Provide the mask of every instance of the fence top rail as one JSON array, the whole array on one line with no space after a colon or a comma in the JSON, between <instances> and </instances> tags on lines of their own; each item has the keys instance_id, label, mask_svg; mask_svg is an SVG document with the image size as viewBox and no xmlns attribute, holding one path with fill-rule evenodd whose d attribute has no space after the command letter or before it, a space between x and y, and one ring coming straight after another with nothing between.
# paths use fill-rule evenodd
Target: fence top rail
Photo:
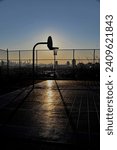
<instances>
[{"instance_id":1,"label":"fence top rail","mask_svg":"<svg viewBox=\"0 0 117 150\"><path fill-rule=\"evenodd\" d=\"M59 51L83 51L81 50L86 51L92 51L97 50L95 51L99 50L98 51L101 49L59 49ZM25 52L30 52L28 51L32 52L32 50L9 50L9 52L20 52L18 51ZM37 49L34 51L50 51L47 49ZM4 51L5 51L5 50L4 49Z\"/></svg>"},{"instance_id":2,"label":"fence top rail","mask_svg":"<svg viewBox=\"0 0 117 150\"><path fill-rule=\"evenodd\" d=\"M87 58L89 59L85 58L75 58L75 60L93 60L93 58ZM53 58L48 59L50 58L45 59L47 58L43 59L35 59L40 61L43 60L53 60ZM21 61L33 60L30 58L24 58L26 59L21 59ZM64 59L58 59L60 58L56 59L57 60L74 60L72 58ZM10 61L19 61L19 59L10 59ZM99 60L101 58L95 58L95 60ZM1 59L0 57L0 60L7 60L5 59Z\"/></svg>"},{"instance_id":3,"label":"fence top rail","mask_svg":"<svg viewBox=\"0 0 117 150\"><path fill-rule=\"evenodd\" d=\"M5 51L6 52L8 50L0 49L0 51Z\"/></svg>"},{"instance_id":4,"label":"fence top rail","mask_svg":"<svg viewBox=\"0 0 117 150\"><path fill-rule=\"evenodd\" d=\"M71 51L76 50L101 50L98 48L99 49L96 48L92 49L94 48L89 49L91 48L85 49L80 48L82 49L75 48L77 49L59 49L62 50L73 50Z\"/></svg>"}]
</instances>

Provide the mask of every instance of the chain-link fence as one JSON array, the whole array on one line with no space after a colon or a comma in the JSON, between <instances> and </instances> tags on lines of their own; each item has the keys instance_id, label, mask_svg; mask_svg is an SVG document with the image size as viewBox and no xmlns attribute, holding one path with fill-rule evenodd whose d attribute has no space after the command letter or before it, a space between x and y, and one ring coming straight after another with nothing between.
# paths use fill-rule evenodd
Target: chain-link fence
<instances>
[{"instance_id":1,"label":"chain-link fence","mask_svg":"<svg viewBox=\"0 0 117 150\"><path fill-rule=\"evenodd\" d=\"M8 59L7 58L8 54L7 56L8 53L7 52L9 51L0 49L0 76L2 74L3 75L7 74L8 65L7 67L8 60L7 62Z\"/></svg>"},{"instance_id":2,"label":"chain-link fence","mask_svg":"<svg viewBox=\"0 0 117 150\"><path fill-rule=\"evenodd\" d=\"M69 79L88 80L99 80L100 74L100 50L98 49L59 49L57 52L48 50L35 50L35 58L34 62L35 64L34 73L33 75L33 69L32 50L1 50L0 48L0 75L1 89L7 86L10 90L11 86L15 84L17 88L24 86L28 84L32 84L33 76L34 75L34 78L36 82L36 80L45 79Z\"/></svg>"},{"instance_id":3,"label":"chain-link fence","mask_svg":"<svg viewBox=\"0 0 117 150\"><path fill-rule=\"evenodd\" d=\"M92 68L97 67L99 68L100 60L100 53L99 49L65 49L61 50L58 50L58 52L56 54L52 52L54 51L44 50L36 50L35 55L35 74L41 76L37 76L40 78L45 77L47 76L48 78L50 73L50 77L51 77L53 73L51 72L56 72L58 78L60 78L62 76L59 74L63 73L62 77L67 77L68 77L68 73L70 73L79 69L83 68L91 70ZM32 50L5 50L0 50L0 66L1 74L5 74L5 72L7 76L14 75L15 75L15 77L19 75L25 77L31 77L32 73Z\"/></svg>"}]
</instances>

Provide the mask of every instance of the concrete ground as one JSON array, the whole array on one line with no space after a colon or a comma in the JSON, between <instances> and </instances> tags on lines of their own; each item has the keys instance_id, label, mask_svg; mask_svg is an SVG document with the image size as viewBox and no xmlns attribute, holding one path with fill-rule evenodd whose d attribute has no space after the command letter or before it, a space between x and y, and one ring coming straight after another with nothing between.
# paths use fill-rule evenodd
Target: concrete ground
<instances>
[{"instance_id":1,"label":"concrete ground","mask_svg":"<svg viewBox=\"0 0 117 150\"><path fill-rule=\"evenodd\" d=\"M57 149L85 149L89 150L92 149L99 150L100 144L100 86L98 81L86 81L64 80L47 80L36 84L33 90L31 86L0 96L0 144L3 144L4 149L9 147L14 148L17 144L17 148L25 148L23 147L42 150L48 149L52 150Z\"/></svg>"}]
</instances>

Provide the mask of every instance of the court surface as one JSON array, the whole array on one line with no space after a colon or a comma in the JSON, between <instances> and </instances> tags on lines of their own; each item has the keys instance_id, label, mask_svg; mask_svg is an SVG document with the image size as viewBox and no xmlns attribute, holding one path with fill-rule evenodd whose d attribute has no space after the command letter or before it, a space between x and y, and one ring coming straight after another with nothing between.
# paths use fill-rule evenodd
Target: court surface
<instances>
[{"instance_id":1,"label":"court surface","mask_svg":"<svg viewBox=\"0 0 117 150\"><path fill-rule=\"evenodd\" d=\"M32 147L40 147L40 149L57 149L73 149L73 146L78 149L83 149L83 147L89 149L99 149L100 141L100 85L98 81L88 81L66 80L48 80L35 84L34 90L31 86L23 88L8 94L0 96L0 104L1 102L0 111L0 136L1 142L5 142L12 146L16 144L20 146Z\"/></svg>"}]
</instances>

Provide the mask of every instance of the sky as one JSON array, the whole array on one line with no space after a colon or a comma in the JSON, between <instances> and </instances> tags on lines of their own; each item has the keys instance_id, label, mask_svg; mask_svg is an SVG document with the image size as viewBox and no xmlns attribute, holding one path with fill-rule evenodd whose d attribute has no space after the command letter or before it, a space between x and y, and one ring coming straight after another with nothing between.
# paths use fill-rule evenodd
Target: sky
<instances>
[{"instance_id":1,"label":"sky","mask_svg":"<svg viewBox=\"0 0 117 150\"><path fill-rule=\"evenodd\" d=\"M95 49L100 47L100 5L99 0L0 0L0 49L32 49L35 43L40 42L46 42L48 37L48 36L52 36L54 45L62 49L78 49L82 48L87 49ZM47 49L46 46L41 46L41 48Z\"/></svg>"}]
</instances>

